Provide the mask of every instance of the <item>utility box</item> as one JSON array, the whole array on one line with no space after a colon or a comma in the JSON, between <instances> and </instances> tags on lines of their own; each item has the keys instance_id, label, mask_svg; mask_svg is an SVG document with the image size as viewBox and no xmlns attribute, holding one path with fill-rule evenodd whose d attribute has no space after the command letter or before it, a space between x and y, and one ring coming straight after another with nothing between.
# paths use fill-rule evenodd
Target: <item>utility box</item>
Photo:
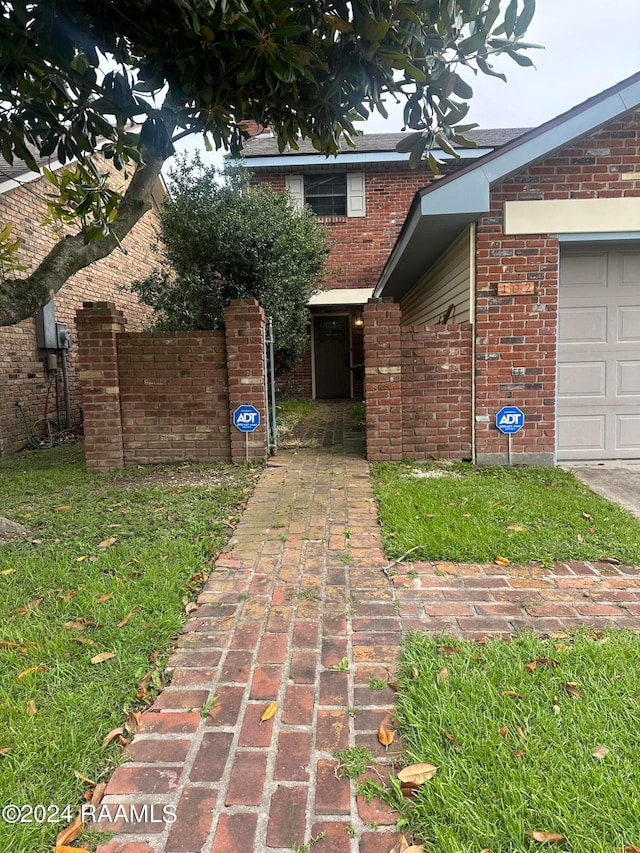
<instances>
[{"instance_id":1,"label":"utility box","mask_svg":"<svg viewBox=\"0 0 640 853\"><path fill-rule=\"evenodd\" d=\"M36 339L37 347L41 349L58 349L58 332L56 327L54 299L53 298L47 303L36 314Z\"/></svg>"}]
</instances>

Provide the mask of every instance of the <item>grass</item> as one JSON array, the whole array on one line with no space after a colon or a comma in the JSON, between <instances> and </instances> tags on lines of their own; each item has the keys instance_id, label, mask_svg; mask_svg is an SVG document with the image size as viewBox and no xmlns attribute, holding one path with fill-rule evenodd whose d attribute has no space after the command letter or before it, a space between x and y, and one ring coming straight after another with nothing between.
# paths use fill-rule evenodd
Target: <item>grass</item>
<instances>
[{"instance_id":1,"label":"grass","mask_svg":"<svg viewBox=\"0 0 640 853\"><path fill-rule=\"evenodd\" d=\"M640 522L628 512L593 493L570 473L561 469L528 467L475 467L463 463L445 467L380 463L372 466L375 492L378 500L386 553L391 558L398 558L414 547L411 559L442 559L463 562L491 562L499 555L513 562L583 560L614 558L633 565L640 562Z\"/></svg>"},{"instance_id":2,"label":"grass","mask_svg":"<svg viewBox=\"0 0 640 853\"><path fill-rule=\"evenodd\" d=\"M185 618L184 604L195 595L211 568L211 558L229 536L231 522L251 489L251 470L243 467L184 466L170 471L137 469L93 476L85 471L82 446L68 446L40 452L24 452L0 463L0 504L3 514L29 527L32 541L0 545L0 749L12 750L0 758L0 803L77 805L86 786L74 773L100 782L121 759L122 749L115 743L103 748L104 735L124 722L125 712L152 701L154 685L160 687L166 651ZM20 853L45 853L64 824L0 824L0 849ZM181 484L175 475L187 472L207 483L196 486ZM89 661L104 651L116 656L96 665ZM28 715L29 703L35 702L36 714Z\"/></svg>"},{"instance_id":3,"label":"grass","mask_svg":"<svg viewBox=\"0 0 640 853\"><path fill-rule=\"evenodd\" d=\"M525 634L508 643L496 639L484 645L414 634L404 643L396 711L406 746L406 764L425 762L438 766L437 774L414 794L411 802L389 791L386 797L402 809L401 828L411 830L428 853L475 853L487 847L493 853L528 853L542 847L525 834L529 831L555 832L567 838L556 849L576 853L621 853L627 845L640 845L640 736L638 726L640 711L640 638L629 632L607 632L600 638L584 630L569 637L542 639ZM541 658L552 658L558 665L539 663L532 672L524 665ZM610 751L601 759L591 755L600 744ZM449 672L448 678L436 678L445 665ZM446 642L448 655L437 652ZM521 696L504 695L507 690Z\"/></svg>"},{"instance_id":4,"label":"grass","mask_svg":"<svg viewBox=\"0 0 640 853\"><path fill-rule=\"evenodd\" d=\"M286 399L278 399L276 406L276 418L278 431L278 435L284 435L293 430L302 418L310 414L314 411L314 402L310 400Z\"/></svg>"}]
</instances>

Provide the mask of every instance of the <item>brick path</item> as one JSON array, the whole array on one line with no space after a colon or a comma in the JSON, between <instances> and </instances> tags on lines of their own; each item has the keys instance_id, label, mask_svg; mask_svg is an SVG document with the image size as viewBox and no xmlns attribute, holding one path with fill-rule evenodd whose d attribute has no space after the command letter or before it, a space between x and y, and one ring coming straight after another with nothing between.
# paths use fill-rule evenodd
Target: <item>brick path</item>
<instances>
[{"instance_id":1,"label":"brick path","mask_svg":"<svg viewBox=\"0 0 640 853\"><path fill-rule=\"evenodd\" d=\"M114 771L103 802L114 812L118 804L155 805L144 823L99 824L118 833L113 840L98 847L98 853L283 853L324 833L324 838L311 845L311 853L387 853L395 842L394 817L380 802L364 803L349 780L336 778L333 750L363 744L388 765L394 758L377 743L376 731L392 707L392 690L374 690L367 684L372 677L386 679L397 657L400 637L409 629L447 630L475 637L510 633L529 624L547 633L580 623L640 628L640 571L636 568L578 563L547 569L429 563L390 565L384 560L360 433L354 430L349 405L325 404L324 418L305 422L292 444L268 464L226 553L222 553L170 660L174 679L143 716L139 733L129 748L132 760ZM177 806L177 820L169 826L160 819L164 805ZM260 723L261 713L272 700L279 708L273 719ZM348 672L333 668L347 658ZM210 714L199 712L215 699Z\"/></svg>"}]
</instances>

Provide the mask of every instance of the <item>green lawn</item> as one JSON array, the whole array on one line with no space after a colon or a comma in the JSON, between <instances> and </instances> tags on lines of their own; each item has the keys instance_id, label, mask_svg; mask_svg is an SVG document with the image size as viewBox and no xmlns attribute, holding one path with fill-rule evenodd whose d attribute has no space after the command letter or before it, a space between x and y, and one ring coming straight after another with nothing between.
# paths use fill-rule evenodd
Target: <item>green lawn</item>
<instances>
[{"instance_id":1,"label":"green lawn","mask_svg":"<svg viewBox=\"0 0 640 853\"><path fill-rule=\"evenodd\" d=\"M554 560L596 560L611 558L634 565L640 563L640 522L625 510L593 493L570 473L556 468L514 467L476 467L462 463L451 466L379 463L371 466L387 555L397 559L413 548L410 559L440 559L464 562L492 562L499 555L513 562L541 561L546 564Z\"/></svg>"},{"instance_id":2,"label":"green lawn","mask_svg":"<svg viewBox=\"0 0 640 853\"><path fill-rule=\"evenodd\" d=\"M438 767L435 777L421 785L409 801L387 788L386 798L402 810L400 827L425 846L425 853L528 853L535 850L555 849L575 853L621 853L632 845L640 846L640 638L628 632L609 632L600 639L586 632L543 640L529 634L508 643L495 639L483 645L414 633L404 644L396 712L406 744L405 764L426 762ZM533 840L526 832L552 832L567 839L552 846Z\"/></svg>"},{"instance_id":3,"label":"green lawn","mask_svg":"<svg viewBox=\"0 0 640 853\"><path fill-rule=\"evenodd\" d=\"M99 782L120 759L122 749L116 742L103 749L104 735L124 722L125 712L151 702L162 676L165 653L184 620L184 604L195 595L211 566L211 558L229 536L232 523L252 487L252 470L241 466L183 466L171 469L138 469L113 474L91 475L85 472L81 445L21 454L0 463L0 512L30 528L30 541L0 545L0 752L0 803L78 805L86 786L74 773ZM64 824L0 824L0 850L15 853L45 853ZM106 651L115 657L93 664L91 659ZM136 699L140 681L147 693L142 702ZM201 485L181 484L179 477L190 477Z\"/></svg>"}]
</instances>

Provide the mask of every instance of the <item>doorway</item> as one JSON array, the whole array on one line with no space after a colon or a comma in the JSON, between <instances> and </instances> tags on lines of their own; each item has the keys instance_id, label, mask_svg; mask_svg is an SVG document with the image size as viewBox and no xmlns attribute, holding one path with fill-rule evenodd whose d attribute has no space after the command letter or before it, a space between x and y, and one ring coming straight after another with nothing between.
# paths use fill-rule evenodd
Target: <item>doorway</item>
<instances>
[{"instance_id":1,"label":"doorway","mask_svg":"<svg viewBox=\"0 0 640 853\"><path fill-rule=\"evenodd\" d=\"M352 397L350 322L350 315L319 315L313 317L313 336L315 395L315 399L347 399Z\"/></svg>"}]
</instances>

